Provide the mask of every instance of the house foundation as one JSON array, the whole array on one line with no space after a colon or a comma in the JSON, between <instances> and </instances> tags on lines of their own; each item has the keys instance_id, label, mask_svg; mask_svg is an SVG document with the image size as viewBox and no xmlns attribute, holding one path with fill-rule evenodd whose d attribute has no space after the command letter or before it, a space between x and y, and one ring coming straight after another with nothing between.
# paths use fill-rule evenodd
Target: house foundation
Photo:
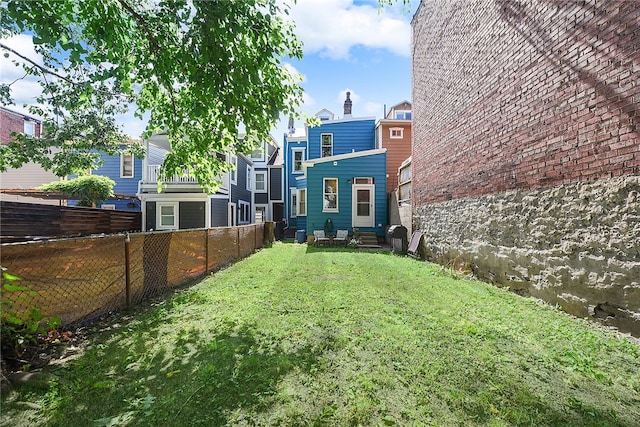
<instances>
[{"instance_id":1,"label":"house foundation","mask_svg":"<svg viewBox=\"0 0 640 427\"><path fill-rule=\"evenodd\" d=\"M428 259L443 264L467 268L478 278L557 305L568 313L581 317L596 319L640 337L640 175L613 178L526 191L515 191L467 199L460 199L420 206L414 210L413 228L424 233L423 249Z\"/></svg>"}]
</instances>

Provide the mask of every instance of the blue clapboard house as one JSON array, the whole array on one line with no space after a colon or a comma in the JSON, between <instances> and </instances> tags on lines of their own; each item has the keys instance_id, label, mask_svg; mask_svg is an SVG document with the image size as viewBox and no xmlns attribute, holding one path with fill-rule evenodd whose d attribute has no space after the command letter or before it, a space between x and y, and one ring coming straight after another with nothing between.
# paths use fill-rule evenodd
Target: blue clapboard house
<instances>
[{"instance_id":1,"label":"blue clapboard house","mask_svg":"<svg viewBox=\"0 0 640 427\"><path fill-rule=\"evenodd\" d=\"M347 91L343 118L335 118L331 112L325 109L316 114L322 124L314 127L306 127L304 131L296 131L290 119L288 132L284 138L285 164L285 188L286 196L284 217L289 230L305 230L306 235L312 235L314 230L326 230L333 235L337 229L347 229L351 235L355 227L360 231L372 232L380 237L384 236L387 214L386 179L386 149L375 149L375 117L354 118L351 114L352 101Z\"/></svg>"}]
</instances>

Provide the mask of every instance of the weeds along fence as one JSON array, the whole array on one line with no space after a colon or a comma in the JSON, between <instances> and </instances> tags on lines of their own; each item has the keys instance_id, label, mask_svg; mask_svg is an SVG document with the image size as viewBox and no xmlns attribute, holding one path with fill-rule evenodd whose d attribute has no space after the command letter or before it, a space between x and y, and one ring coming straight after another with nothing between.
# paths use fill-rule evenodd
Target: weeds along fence
<instances>
[{"instance_id":1,"label":"weeds along fence","mask_svg":"<svg viewBox=\"0 0 640 427\"><path fill-rule=\"evenodd\" d=\"M32 307L38 307L45 318L59 317L63 325L88 321L112 311L138 304L187 283L236 260L246 257L264 245L264 223L245 226L175 231L122 234L93 237L4 244L0 248L0 264L12 275L21 278L13 284L29 289L7 291L3 289L2 296L3 307L10 307L18 313L25 313Z\"/></svg>"}]
</instances>

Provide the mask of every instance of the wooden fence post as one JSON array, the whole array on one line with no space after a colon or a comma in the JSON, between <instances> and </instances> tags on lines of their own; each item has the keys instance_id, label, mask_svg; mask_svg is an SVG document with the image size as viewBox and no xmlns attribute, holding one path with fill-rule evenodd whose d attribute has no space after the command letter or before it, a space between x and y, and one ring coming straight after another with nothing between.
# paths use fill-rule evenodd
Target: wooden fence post
<instances>
[{"instance_id":1,"label":"wooden fence post","mask_svg":"<svg viewBox=\"0 0 640 427\"><path fill-rule=\"evenodd\" d=\"M236 226L236 231L237 239L236 237L237 249L237 259L240 259L240 230L239 226Z\"/></svg>"},{"instance_id":2,"label":"wooden fence post","mask_svg":"<svg viewBox=\"0 0 640 427\"><path fill-rule=\"evenodd\" d=\"M125 235L125 242L124 240L125 246L125 290L126 306L128 309L131 305L130 286L130 236L128 232Z\"/></svg>"},{"instance_id":3,"label":"wooden fence post","mask_svg":"<svg viewBox=\"0 0 640 427\"><path fill-rule=\"evenodd\" d=\"M208 273L209 269L208 270L209 264L209 229L205 229L204 234L205 232L205 273Z\"/></svg>"}]
</instances>

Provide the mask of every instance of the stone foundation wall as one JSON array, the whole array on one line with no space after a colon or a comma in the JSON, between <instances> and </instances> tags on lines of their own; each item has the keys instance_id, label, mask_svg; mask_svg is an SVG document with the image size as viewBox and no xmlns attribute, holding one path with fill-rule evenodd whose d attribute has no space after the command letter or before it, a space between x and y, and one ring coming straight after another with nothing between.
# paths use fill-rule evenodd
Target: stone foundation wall
<instances>
[{"instance_id":1,"label":"stone foundation wall","mask_svg":"<svg viewBox=\"0 0 640 427\"><path fill-rule=\"evenodd\" d=\"M628 176L527 191L515 191L469 199L461 199L417 207L414 212L413 228L423 232L425 237L422 249L427 259L446 265L469 269L480 279L556 304L569 313L577 316L598 319L625 332L640 336L640 175Z\"/></svg>"}]
</instances>

